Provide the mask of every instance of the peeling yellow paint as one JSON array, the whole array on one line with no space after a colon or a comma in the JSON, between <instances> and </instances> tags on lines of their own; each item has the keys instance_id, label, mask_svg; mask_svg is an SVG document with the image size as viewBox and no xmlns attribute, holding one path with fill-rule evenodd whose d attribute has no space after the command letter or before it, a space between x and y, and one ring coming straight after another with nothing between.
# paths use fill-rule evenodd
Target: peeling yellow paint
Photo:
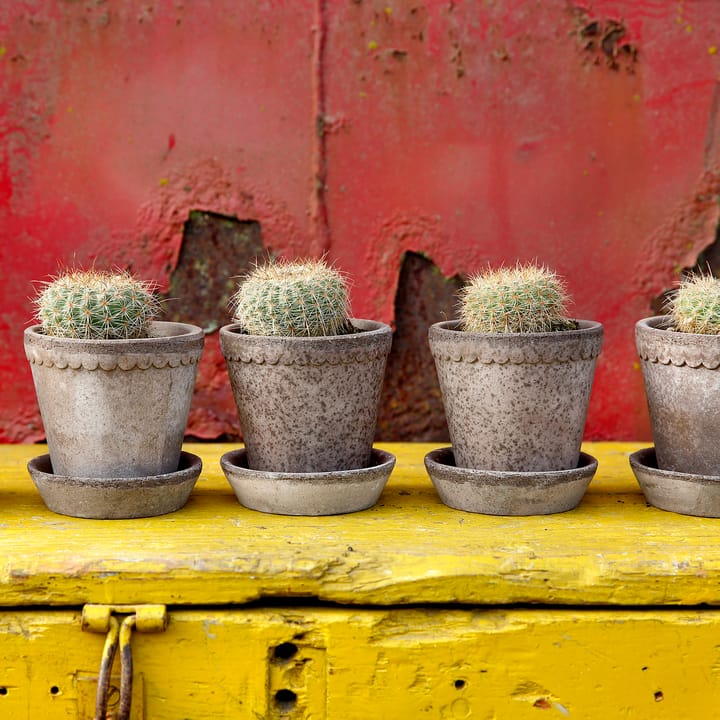
<instances>
[{"instance_id":1,"label":"peeling yellow paint","mask_svg":"<svg viewBox=\"0 0 720 720\"><path fill-rule=\"evenodd\" d=\"M719 657L717 642L720 614L717 610L685 611L477 608L465 609L322 608L282 606L270 609L232 607L170 610L167 630L159 634L134 634L132 642L137 703L132 718L154 718L305 720L438 720L470 718L601 720L622 717L652 720L705 719L720 700L720 678L713 668ZM1 657L0 678L0 716L17 720L91 717L103 636L81 632L79 614L73 610L0 612ZM117 665L111 683L118 684Z\"/></svg>"},{"instance_id":2,"label":"peeling yellow paint","mask_svg":"<svg viewBox=\"0 0 720 720\"><path fill-rule=\"evenodd\" d=\"M305 596L336 603L393 605L462 603L503 604L507 603L660 605L720 604L720 548L717 539L720 521L686 517L649 508L629 468L628 455L642 444L590 443L584 448L599 459L599 470L579 508L566 514L542 517L493 517L460 512L442 505L425 471L422 458L435 444L381 444L397 456L397 466L376 508L351 515L319 518L274 516L248 510L238 504L218 464L228 445L190 444L187 449L202 456L205 468L184 510L158 518L118 521L80 520L53 514L45 508L26 471L26 462L44 449L37 446L2 446L0 452L3 499L0 515L0 605L80 605L87 602L107 603L220 604L249 602L268 597Z\"/></svg>"},{"instance_id":3,"label":"peeling yellow paint","mask_svg":"<svg viewBox=\"0 0 720 720\"><path fill-rule=\"evenodd\" d=\"M268 720L409 720L561 718L596 720L614 717L704 720L720 700L720 610L678 606L720 603L719 521L676 515L648 507L629 469L628 456L640 443L588 443L583 448L599 460L598 473L578 509L558 516L517 518L480 516L456 511L441 505L423 468L423 457L435 444L382 444L397 456L397 467L377 507L354 515L320 518L274 517L240 507L220 470L219 459L229 445L189 444L186 449L202 456L205 468L185 510L164 517L122 521L89 521L58 516L45 509L26 471L27 460L45 449L38 446L0 446L3 501L0 516L0 716L20 720L91 717L104 636L81 631L80 610L84 603L132 604L158 602L168 606L168 626L162 634L133 634L136 709L132 718L264 718Z\"/></svg>"}]
</instances>

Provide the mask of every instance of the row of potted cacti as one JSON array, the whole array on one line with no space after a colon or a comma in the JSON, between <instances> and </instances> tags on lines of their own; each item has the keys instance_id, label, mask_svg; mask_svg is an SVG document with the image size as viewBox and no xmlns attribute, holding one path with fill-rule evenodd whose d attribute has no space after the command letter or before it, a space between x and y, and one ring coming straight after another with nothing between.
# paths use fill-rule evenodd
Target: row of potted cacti
<instances>
[{"instance_id":1,"label":"row of potted cacti","mask_svg":"<svg viewBox=\"0 0 720 720\"><path fill-rule=\"evenodd\" d=\"M71 272L45 285L37 299L39 324L25 330L25 342L50 452L29 462L30 472L48 507L58 512L83 517L140 517L170 512L184 505L201 471L201 459L181 450L204 335L198 326L155 321L159 306L153 287L122 273ZM243 279L233 300L234 322L220 329L220 340L239 414L245 447L222 456L222 467L241 504L268 512L315 515L357 511L375 504L394 466L394 456L372 447L385 363L391 344L391 329L383 323L350 318L346 279L323 261L269 262ZM454 508L496 514L533 514L564 511L577 506L598 465L580 449L595 365L604 332L599 322L569 319L564 284L553 272L530 264L480 273L461 291L459 320L433 324L429 334L453 446L428 453L425 464L442 500ZM637 335L657 448L631 456L631 464L650 502L666 509L720 517L720 443L715 442L720 411L716 396L720 358L720 281L700 276L684 282L672 305L672 315L638 322ZM697 436L705 434L710 447L701 447ZM685 492L679 501L673 493L680 485Z\"/></svg>"}]
</instances>

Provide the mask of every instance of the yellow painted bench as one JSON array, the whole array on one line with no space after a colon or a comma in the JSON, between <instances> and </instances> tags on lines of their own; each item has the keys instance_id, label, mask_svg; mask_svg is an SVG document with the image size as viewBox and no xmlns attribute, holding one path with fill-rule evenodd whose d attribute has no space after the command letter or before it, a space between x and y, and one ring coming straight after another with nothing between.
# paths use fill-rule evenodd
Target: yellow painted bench
<instances>
[{"instance_id":1,"label":"yellow painted bench","mask_svg":"<svg viewBox=\"0 0 720 720\"><path fill-rule=\"evenodd\" d=\"M648 507L626 461L639 444L597 443L583 447L600 460L598 473L579 508L563 515L521 518L490 517L459 512L441 505L425 472L422 456L435 445L381 445L397 455L397 467L377 507L354 515L319 518L295 518L262 514L240 507L220 470L219 457L231 446L193 443L185 448L203 458L205 468L185 510L164 517L118 521L79 520L53 514L45 508L24 467L29 459L46 450L38 446L0 446L0 719L92 718L104 635L81 629L81 613L86 604L142 606L153 603L167 606L167 629L156 633L135 632L132 639L135 674L131 719L262 718L325 720L445 718L475 720L660 718L709 720L720 715L720 619L720 541L720 520L685 517ZM110 718L117 705L119 679L117 661L108 695Z\"/></svg>"}]
</instances>

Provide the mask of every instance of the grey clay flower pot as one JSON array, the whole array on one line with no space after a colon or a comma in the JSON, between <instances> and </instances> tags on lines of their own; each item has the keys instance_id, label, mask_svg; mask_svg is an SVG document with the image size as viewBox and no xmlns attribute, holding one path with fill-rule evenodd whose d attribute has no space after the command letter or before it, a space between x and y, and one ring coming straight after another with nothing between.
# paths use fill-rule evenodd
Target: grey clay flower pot
<instances>
[{"instance_id":1,"label":"grey clay flower pot","mask_svg":"<svg viewBox=\"0 0 720 720\"><path fill-rule=\"evenodd\" d=\"M392 334L389 325L373 321L353 319L352 323L359 332L353 334L322 337L272 337L243 334L240 324L227 325L220 330L221 348L226 360L247 453L249 469L287 473L314 473L363 468L369 465L386 360L391 346Z\"/></svg>"},{"instance_id":2,"label":"grey clay flower pot","mask_svg":"<svg viewBox=\"0 0 720 720\"><path fill-rule=\"evenodd\" d=\"M173 473L178 470L182 443L194 387L198 361L203 350L204 336L201 328L184 323L154 322L150 324L149 337L131 340L85 340L53 337L43 334L39 325L26 329L24 335L26 355L31 367L54 473L59 476L74 478L136 478Z\"/></svg>"},{"instance_id":3,"label":"grey clay flower pot","mask_svg":"<svg viewBox=\"0 0 720 720\"><path fill-rule=\"evenodd\" d=\"M636 325L636 345L641 364L649 409L658 469L707 476L720 476L720 336L676 332L668 328L669 320L665 315L640 320Z\"/></svg>"},{"instance_id":4,"label":"grey clay flower pot","mask_svg":"<svg viewBox=\"0 0 720 720\"><path fill-rule=\"evenodd\" d=\"M457 320L434 324L430 329L429 340L436 367L447 418L456 467L487 470L521 472L542 472L568 470L577 467L595 366L602 345L603 329L601 324L593 321L579 321L579 329L546 333L492 334L461 332Z\"/></svg>"}]
</instances>

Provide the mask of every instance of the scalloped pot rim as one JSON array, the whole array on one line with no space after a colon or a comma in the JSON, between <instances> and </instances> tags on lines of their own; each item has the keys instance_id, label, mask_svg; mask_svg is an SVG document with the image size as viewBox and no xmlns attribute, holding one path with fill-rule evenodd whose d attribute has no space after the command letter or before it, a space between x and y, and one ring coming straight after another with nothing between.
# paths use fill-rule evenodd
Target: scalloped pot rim
<instances>
[{"instance_id":1,"label":"scalloped pot rim","mask_svg":"<svg viewBox=\"0 0 720 720\"><path fill-rule=\"evenodd\" d=\"M660 315L642 319L635 325L636 346L639 357L645 362L681 367L685 366L693 368L703 367L713 370L720 367L720 335L716 335L680 332L668 326L669 320L667 316Z\"/></svg>"},{"instance_id":2,"label":"scalloped pot rim","mask_svg":"<svg viewBox=\"0 0 720 720\"><path fill-rule=\"evenodd\" d=\"M543 333L470 333L459 329L459 321L446 321L432 325L429 330L431 352L436 361L443 361L490 364L511 364L515 365L560 363L581 360L592 360L598 357L602 349L604 329L601 323L595 321L579 320L581 326L577 329Z\"/></svg>"},{"instance_id":3,"label":"scalloped pot rim","mask_svg":"<svg viewBox=\"0 0 720 720\"><path fill-rule=\"evenodd\" d=\"M41 331L41 326L36 325L26 329L24 333L26 359L31 364L49 367L92 370L100 369L108 371L116 369L124 370L172 367L197 364L204 346L204 332L200 327L185 323L154 321L150 329L154 334L149 337L133 339L93 339L65 338L47 335Z\"/></svg>"}]
</instances>

